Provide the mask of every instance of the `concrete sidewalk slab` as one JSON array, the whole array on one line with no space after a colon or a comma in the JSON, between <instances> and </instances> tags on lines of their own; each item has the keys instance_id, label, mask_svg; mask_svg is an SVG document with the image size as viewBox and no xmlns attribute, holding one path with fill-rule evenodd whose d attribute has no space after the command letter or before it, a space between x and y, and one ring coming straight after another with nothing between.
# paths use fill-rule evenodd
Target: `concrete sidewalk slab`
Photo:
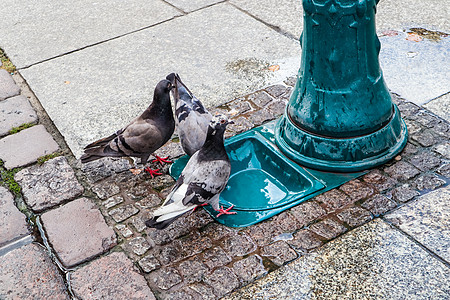
<instances>
[{"instance_id":1,"label":"concrete sidewalk slab","mask_svg":"<svg viewBox=\"0 0 450 300\"><path fill-rule=\"evenodd\" d=\"M12 194L4 187L0 186L0 246L2 246L8 242L24 236L29 233L27 227L26 216L20 212L14 204L14 199Z\"/></svg>"},{"instance_id":2,"label":"concrete sidewalk slab","mask_svg":"<svg viewBox=\"0 0 450 300\"><path fill-rule=\"evenodd\" d=\"M450 188L446 187L426 194L411 202L410 202L393 212L386 215L385 219L397 226L432 251L448 262L450 262Z\"/></svg>"},{"instance_id":3,"label":"concrete sidewalk slab","mask_svg":"<svg viewBox=\"0 0 450 300\"><path fill-rule=\"evenodd\" d=\"M165 1L184 11L185 12L191 12L195 10L215 4L221 2L223 2L223 0L167 0Z\"/></svg>"},{"instance_id":4,"label":"concrete sidewalk slab","mask_svg":"<svg viewBox=\"0 0 450 300\"><path fill-rule=\"evenodd\" d=\"M37 122L38 118L36 113L25 96L20 95L18 96L12 97L0 102L0 137L7 135L10 130L14 127L17 127L28 122L33 124Z\"/></svg>"},{"instance_id":5,"label":"concrete sidewalk slab","mask_svg":"<svg viewBox=\"0 0 450 300\"><path fill-rule=\"evenodd\" d=\"M274 82L279 82L298 71L300 47L298 42L281 35L225 2L136 33L22 70L21 72L64 137L75 156L80 157L82 147L96 139L108 135L124 126L147 107L151 101L153 90L157 82L173 71L178 72L190 89L209 107L215 106ZM273 72L267 69L271 65L280 65L280 71Z\"/></svg>"},{"instance_id":6,"label":"concrete sidewalk slab","mask_svg":"<svg viewBox=\"0 0 450 300\"><path fill-rule=\"evenodd\" d=\"M70 299L62 278L58 270L44 249L36 244L30 244L17 249L13 250L3 256L0 256L0 299Z\"/></svg>"},{"instance_id":7,"label":"concrete sidewalk slab","mask_svg":"<svg viewBox=\"0 0 450 300\"><path fill-rule=\"evenodd\" d=\"M34 162L40 157L49 154L53 153L59 150L58 144L54 141L52 136L48 133L43 125L37 125L30 128L23 130L18 133L8 136L0 140L0 158L5 162L4 166L8 169L25 166Z\"/></svg>"},{"instance_id":8,"label":"concrete sidewalk slab","mask_svg":"<svg viewBox=\"0 0 450 300\"><path fill-rule=\"evenodd\" d=\"M128 33L172 18L177 15L182 15L179 11L162 1L157 0L103 1L88 1L76 0L69 3L61 0L49 0L36 2L31 0L16 1L12 0L6 0L1 2L8 10L8 16L0 19L1 45L15 65L20 68L75 50Z\"/></svg>"},{"instance_id":9,"label":"concrete sidewalk slab","mask_svg":"<svg viewBox=\"0 0 450 300\"><path fill-rule=\"evenodd\" d=\"M441 36L439 40L427 40L426 38L419 36L419 41L407 40L408 34L404 32L395 32L396 35L379 37L382 45L380 53L380 63L388 88L402 97L418 105L422 105L450 91L450 65L447 60L450 55L450 37Z\"/></svg>"},{"instance_id":10,"label":"concrete sidewalk slab","mask_svg":"<svg viewBox=\"0 0 450 300\"><path fill-rule=\"evenodd\" d=\"M406 295L419 299L444 299L450 292L450 280L448 267L410 240L400 232L378 219L358 228L339 238L327 244L318 250L305 255L262 279L223 299L302 299L306 298L333 299L351 298L356 299L404 299Z\"/></svg>"},{"instance_id":11,"label":"concrete sidewalk slab","mask_svg":"<svg viewBox=\"0 0 450 300\"><path fill-rule=\"evenodd\" d=\"M434 113L448 122L450 122L450 93L447 93L447 94L433 100L424 105L424 107Z\"/></svg>"}]
</instances>

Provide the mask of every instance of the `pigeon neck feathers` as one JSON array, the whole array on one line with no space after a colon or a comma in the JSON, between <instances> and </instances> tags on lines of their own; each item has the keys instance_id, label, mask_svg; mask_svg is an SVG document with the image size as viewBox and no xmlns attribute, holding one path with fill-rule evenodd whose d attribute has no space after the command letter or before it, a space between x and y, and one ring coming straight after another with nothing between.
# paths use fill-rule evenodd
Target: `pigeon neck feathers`
<instances>
[{"instance_id":1,"label":"pigeon neck feathers","mask_svg":"<svg viewBox=\"0 0 450 300\"><path fill-rule=\"evenodd\" d=\"M215 129L209 126L207 136L205 142L203 146L199 151L199 160L203 161L220 160L229 160L228 156L225 149L223 135L224 137L225 128L221 127L217 129Z\"/></svg>"}]
</instances>

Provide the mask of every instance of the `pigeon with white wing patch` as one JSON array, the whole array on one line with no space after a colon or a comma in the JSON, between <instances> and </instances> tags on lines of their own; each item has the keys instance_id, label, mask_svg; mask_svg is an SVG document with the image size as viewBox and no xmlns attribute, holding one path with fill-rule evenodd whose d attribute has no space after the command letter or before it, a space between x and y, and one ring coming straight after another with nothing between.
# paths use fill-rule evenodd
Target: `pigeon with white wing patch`
<instances>
[{"instance_id":1,"label":"pigeon with white wing patch","mask_svg":"<svg viewBox=\"0 0 450 300\"><path fill-rule=\"evenodd\" d=\"M233 206L225 210L219 207L219 196L226 186L230 175L231 167L229 159L225 149L223 136L227 125L233 123L227 119L225 115L216 115L211 120L207 130L207 136L204 144L200 149L192 155L170 193L167 197L163 205L153 213L153 218L145 222L147 226L159 229L164 229L176 219L187 212L192 210L199 206L210 204L220 214L236 214L229 211Z\"/></svg>"}]
</instances>

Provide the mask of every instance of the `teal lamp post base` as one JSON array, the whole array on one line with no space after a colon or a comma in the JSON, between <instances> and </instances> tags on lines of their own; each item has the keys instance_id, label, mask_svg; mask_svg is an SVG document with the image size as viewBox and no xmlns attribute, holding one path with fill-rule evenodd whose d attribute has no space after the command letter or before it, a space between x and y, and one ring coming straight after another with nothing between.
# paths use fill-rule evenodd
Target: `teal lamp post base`
<instances>
[{"instance_id":1,"label":"teal lamp post base","mask_svg":"<svg viewBox=\"0 0 450 300\"><path fill-rule=\"evenodd\" d=\"M406 144L408 135L406 126L400 115L398 108L393 104L393 114L388 123L378 130L372 133L354 137L341 138L337 138L318 135L308 132L297 126L290 120L287 113L278 121L275 132L275 136L277 145L284 154L296 162L304 166L319 170L337 172L352 172L364 170L384 164L393 158L403 149Z\"/></svg>"}]
</instances>

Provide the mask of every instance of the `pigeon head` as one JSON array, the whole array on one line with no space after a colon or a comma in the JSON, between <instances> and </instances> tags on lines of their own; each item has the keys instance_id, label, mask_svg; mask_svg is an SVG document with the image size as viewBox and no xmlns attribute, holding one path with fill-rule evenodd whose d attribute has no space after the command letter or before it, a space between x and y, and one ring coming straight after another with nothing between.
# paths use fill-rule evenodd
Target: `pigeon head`
<instances>
[{"instance_id":1,"label":"pigeon head","mask_svg":"<svg viewBox=\"0 0 450 300\"><path fill-rule=\"evenodd\" d=\"M165 79L159 82L155 88L155 94L166 94L170 92L174 86L169 80Z\"/></svg>"},{"instance_id":2,"label":"pigeon head","mask_svg":"<svg viewBox=\"0 0 450 300\"><path fill-rule=\"evenodd\" d=\"M214 116L213 117L210 122L209 126L214 132L217 131L221 131L221 132L225 131L227 125L230 124L234 124L234 122L229 120L227 116L223 114L218 114Z\"/></svg>"}]
</instances>

